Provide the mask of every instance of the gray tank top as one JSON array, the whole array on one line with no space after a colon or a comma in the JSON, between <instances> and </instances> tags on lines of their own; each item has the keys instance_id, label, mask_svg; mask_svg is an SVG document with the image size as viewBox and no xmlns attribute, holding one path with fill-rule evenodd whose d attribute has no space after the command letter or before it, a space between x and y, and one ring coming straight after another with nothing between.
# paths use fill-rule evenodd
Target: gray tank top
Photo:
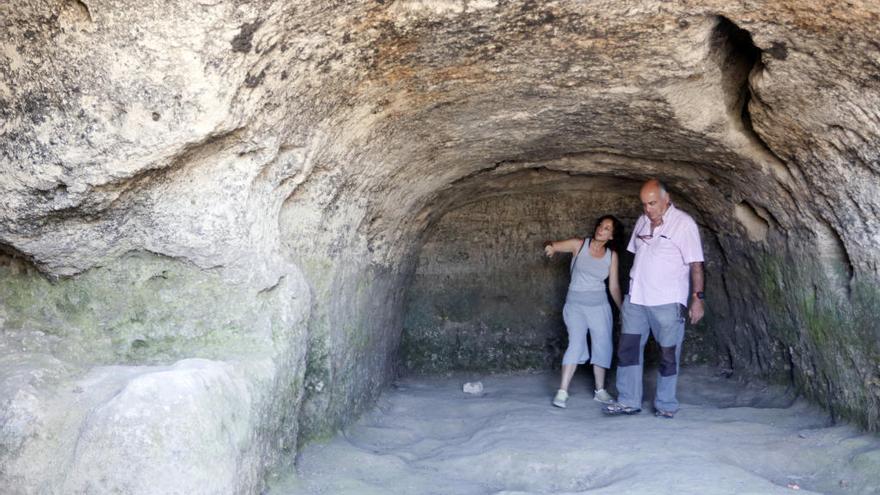
<instances>
[{"instance_id":1,"label":"gray tank top","mask_svg":"<svg viewBox=\"0 0 880 495\"><path fill-rule=\"evenodd\" d=\"M605 281L609 275L612 255L611 250L606 248L605 255L600 259L595 258L589 254L589 244L591 239L587 238L577 256L572 259L571 279L568 291L583 292L605 291Z\"/></svg>"}]
</instances>

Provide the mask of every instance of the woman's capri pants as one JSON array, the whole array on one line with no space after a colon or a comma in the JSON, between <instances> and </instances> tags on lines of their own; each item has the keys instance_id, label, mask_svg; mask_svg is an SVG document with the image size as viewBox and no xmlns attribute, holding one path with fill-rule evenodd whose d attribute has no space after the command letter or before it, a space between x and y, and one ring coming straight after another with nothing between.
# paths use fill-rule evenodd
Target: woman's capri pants
<instances>
[{"instance_id":1,"label":"woman's capri pants","mask_svg":"<svg viewBox=\"0 0 880 495\"><path fill-rule=\"evenodd\" d=\"M569 291L563 310L563 317L567 328L569 340L568 347L563 358L563 365L583 364L590 360L592 364L606 368L610 368L612 356L612 312L605 291L591 291L587 292ZM588 333L590 337L592 356L587 346L587 337Z\"/></svg>"}]
</instances>

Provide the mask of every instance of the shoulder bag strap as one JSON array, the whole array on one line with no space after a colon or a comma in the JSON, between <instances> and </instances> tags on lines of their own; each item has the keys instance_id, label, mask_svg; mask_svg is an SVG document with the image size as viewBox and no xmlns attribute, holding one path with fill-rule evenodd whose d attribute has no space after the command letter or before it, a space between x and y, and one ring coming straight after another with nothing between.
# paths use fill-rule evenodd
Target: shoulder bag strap
<instances>
[{"instance_id":1,"label":"shoulder bag strap","mask_svg":"<svg viewBox=\"0 0 880 495\"><path fill-rule=\"evenodd\" d=\"M578 258L583 250L584 247L587 247L589 250L589 245L588 238L585 237L582 246L574 256L574 257L571 264L570 271L570 277L573 273L573 271Z\"/></svg>"}]
</instances>

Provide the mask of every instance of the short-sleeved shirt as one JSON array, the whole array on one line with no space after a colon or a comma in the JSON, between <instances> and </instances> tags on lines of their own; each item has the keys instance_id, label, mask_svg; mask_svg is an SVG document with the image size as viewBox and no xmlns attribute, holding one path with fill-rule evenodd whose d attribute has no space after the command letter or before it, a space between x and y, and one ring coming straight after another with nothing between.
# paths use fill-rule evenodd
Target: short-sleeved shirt
<instances>
[{"instance_id":1,"label":"short-sleeved shirt","mask_svg":"<svg viewBox=\"0 0 880 495\"><path fill-rule=\"evenodd\" d=\"M703 253L698 227L690 215L676 208L671 203L663 216L661 225L655 228L650 238L638 237L651 234L650 221L646 215L640 216L635 225L627 250L635 254L634 264L630 272L630 301L635 304L653 306L674 303L679 303L686 306L688 302L690 263L704 261Z\"/></svg>"}]
</instances>

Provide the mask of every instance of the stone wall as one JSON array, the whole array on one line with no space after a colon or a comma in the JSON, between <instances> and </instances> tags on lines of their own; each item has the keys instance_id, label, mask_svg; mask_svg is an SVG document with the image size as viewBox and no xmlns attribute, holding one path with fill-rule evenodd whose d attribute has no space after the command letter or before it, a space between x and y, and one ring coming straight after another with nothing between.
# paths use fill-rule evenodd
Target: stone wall
<instances>
[{"instance_id":1,"label":"stone wall","mask_svg":"<svg viewBox=\"0 0 880 495\"><path fill-rule=\"evenodd\" d=\"M401 355L401 364L405 372L432 373L460 370L497 371L558 368L568 342L562 312L569 279L570 255L560 255L551 260L543 256L543 240L590 236L596 219L604 214L615 214L625 225L624 249L641 209L638 199L638 183L565 176L567 188L553 192L509 194L476 201L449 212L427 231L419 256L419 263L407 292ZM727 364L713 325L702 324L687 330L683 363L704 362ZM703 233L708 274L717 272L719 257L712 231L704 228ZM620 280L622 292L627 292L632 255L624 251L620 256ZM615 342L619 331L619 315L615 309ZM693 208L682 200L684 210Z\"/></svg>"},{"instance_id":2,"label":"stone wall","mask_svg":"<svg viewBox=\"0 0 880 495\"><path fill-rule=\"evenodd\" d=\"M443 372L456 370L495 371L551 368L558 365L567 342L561 312L567 288L569 255L561 255L552 261L543 257L543 240L588 236L596 218L605 212L615 212L631 225L634 210L638 211L638 203L616 191L561 192L536 195L512 194L467 204L446 214L428 233L419 255L419 264L408 291L401 358L403 367L412 372Z\"/></svg>"}]
</instances>

